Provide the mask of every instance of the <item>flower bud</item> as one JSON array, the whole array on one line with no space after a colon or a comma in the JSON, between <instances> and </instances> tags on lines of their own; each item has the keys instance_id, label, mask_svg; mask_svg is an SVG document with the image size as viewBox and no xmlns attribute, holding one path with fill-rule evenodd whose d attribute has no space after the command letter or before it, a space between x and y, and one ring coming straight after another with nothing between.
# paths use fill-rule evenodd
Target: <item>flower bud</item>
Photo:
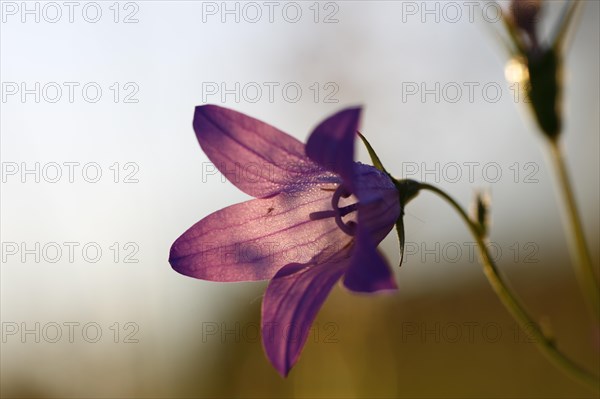
<instances>
[{"instance_id":1,"label":"flower bud","mask_svg":"<svg viewBox=\"0 0 600 399\"><path fill-rule=\"evenodd\" d=\"M512 0L510 6L510 10L513 21L516 26L527 34L532 43L532 46L536 46L537 42L536 27L542 5L541 0Z\"/></svg>"},{"instance_id":2,"label":"flower bud","mask_svg":"<svg viewBox=\"0 0 600 399\"><path fill-rule=\"evenodd\" d=\"M487 193L481 192L477 192L474 203L471 210L472 219L476 222L480 230L481 234L485 237L487 237L489 233L490 221L490 214L491 201L490 197Z\"/></svg>"}]
</instances>

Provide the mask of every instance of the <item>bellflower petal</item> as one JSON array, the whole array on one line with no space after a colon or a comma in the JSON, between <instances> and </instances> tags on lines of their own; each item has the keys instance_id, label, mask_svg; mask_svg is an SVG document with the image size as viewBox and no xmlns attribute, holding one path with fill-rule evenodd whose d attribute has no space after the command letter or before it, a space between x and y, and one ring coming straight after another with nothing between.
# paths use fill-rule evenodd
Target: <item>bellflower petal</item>
<instances>
[{"instance_id":1,"label":"bellflower petal","mask_svg":"<svg viewBox=\"0 0 600 399\"><path fill-rule=\"evenodd\" d=\"M354 191L353 175L354 164L353 160L354 152L354 143L357 133L361 110L360 108L350 108L339 112L328 118L317 126L309 138L306 145L306 155L311 159L323 167L340 175L349 189Z\"/></svg>"},{"instance_id":2,"label":"bellflower petal","mask_svg":"<svg viewBox=\"0 0 600 399\"><path fill-rule=\"evenodd\" d=\"M297 178L300 173L305 178L322 172L318 166L306 158L304 144L270 125L241 113L214 105L196 106L193 125L197 138L202 148L218 170L222 173L238 188L249 195L260 198L268 197L283 192L297 190Z\"/></svg>"},{"instance_id":3,"label":"bellflower petal","mask_svg":"<svg viewBox=\"0 0 600 399\"><path fill-rule=\"evenodd\" d=\"M371 237L365 233L359 232L355 240L354 247L354 251L350 265L344 276L344 286L350 290L355 292L370 293L385 290L393 290L397 289L397 285L395 281L393 273L388 263L379 252Z\"/></svg>"},{"instance_id":4,"label":"bellflower petal","mask_svg":"<svg viewBox=\"0 0 600 399\"><path fill-rule=\"evenodd\" d=\"M385 238L400 216L401 210L397 190L386 174L368 165L356 164L355 171L355 177L358 189L356 194L360 201L358 213L358 229L355 241L355 247L352 262L344 278L344 285L349 289L356 292L373 292L381 290L389 290L397 288L393 273L387 262L377 250L378 244Z\"/></svg>"},{"instance_id":5,"label":"bellflower petal","mask_svg":"<svg viewBox=\"0 0 600 399\"><path fill-rule=\"evenodd\" d=\"M252 200L225 208L206 217L194 225L175 241L172 246L169 260L173 268L180 273L200 279L216 281L252 281L269 279L285 264L293 262L305 263L333 244L345 246L352 238L340 230L333 218L315 218L311 219L310 215L327 212L331 205L331 192L314 187L300 196L284 194L269 198Z\"/></svg>"},{"instance_id":6,"label":"bellflower petal","mask_svg":"<svg viewBox=\"0 0 600 399\"><path fill-rule=\"evenodd\" d=\"M351 259L349 255L349 247L324 262L317 260L308 264L290 264L283 267L270 282L263 299L262 308L262 338L265 351L269 359L279 373L285 377L291 368L295 364L306 341L312 324L318 312L330 291L343 274Z\"/></svg>"},{"instance_id":7,"label":"bellflower petal","mask_svg":"<svg viewBox=\"0 0 600 399\"><path fill-rule=\"evenodd\" d=\"M355 193L360 203L358 214L358 226L359 230L372 237L374 245L377 246L385 237L393 227L401 214L401 208L398 191L394 185L386 174L368 165L357 163L355 165L355 178L357 189Z\"/></svg>"}]
</instances>

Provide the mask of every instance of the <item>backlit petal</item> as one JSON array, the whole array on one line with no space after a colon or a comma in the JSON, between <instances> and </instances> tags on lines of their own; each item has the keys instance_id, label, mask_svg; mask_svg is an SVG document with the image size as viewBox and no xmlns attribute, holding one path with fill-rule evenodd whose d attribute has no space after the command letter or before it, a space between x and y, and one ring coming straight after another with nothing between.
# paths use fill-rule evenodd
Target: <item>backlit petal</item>
<instances>
[{"instance_id":1,"label":"backlit petal","mask_svg":"<svg viewBox=\"0 0 600 399\"><path fill-rule=\"evenodd\" d=\"M270 198L252 200L225 208L208 216L197 223L176 240L171 249L170 262L174 269L182 274L201 279L216 281L249 281L269 279L283 266L290 263L305 263L326 249L331 251L347 244L352 238L341 231L332 217L316 218L310 216L325 212L331 212L331 192L315 186L308 189L301 195L280 194Z\"/></svg>"},{"instance_id":2,"label":"backlit petal","mask_svg":"<svg viewBox=\"0 0 600 399\"><path fill-rule=\"evenodd\" d=\"M321 168L307 158L304 149L304 144L274 127L254 118L232 110L213 105L196 106L193 125L198 140L202 148L217 169L241 190L250 195L259 198L267 197L283 192L299 191L298 183L322 172Z\"/></svg>"}]
</instances>

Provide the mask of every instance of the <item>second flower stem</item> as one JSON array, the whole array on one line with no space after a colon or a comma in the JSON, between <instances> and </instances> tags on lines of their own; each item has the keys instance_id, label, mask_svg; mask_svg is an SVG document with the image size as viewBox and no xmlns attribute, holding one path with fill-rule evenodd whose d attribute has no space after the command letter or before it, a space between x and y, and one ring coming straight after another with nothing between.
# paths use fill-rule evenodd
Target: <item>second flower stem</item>
<instances>
[{"instance_id":1,"label":"second flower stem","mask_svg":"<svg viewBox=\"0 0 600 399\"><path fill-rule=\"evenodd\" d=\"M566 209L566 218L570 226L571 239L574 251L576 255L574 261L576 268L576 273L579 283L593 314L596 318L600 318L600 293L598 285L593 269L592 259L585 239L585 235L567 170L562 149L558 140L550 140L550 146L552 161L554 165L559 185L559 191L563 197Z\"/></svg>"},{"instance_id":2,"label":"second flower stem","mask_svg":"<svg viewBox=\"0 0 600 399\"><path fill-rule=\"evenodd\" d=\"M554 340L546 335L539 324L532 319L522 305L520 301L507 284L490 254L486 244L486 239L479 225L472 221L464 209L451 197L443 191L434 186L422 182L419 188L433 192L448 202L459 214L476 240L478 245L484 272L493 289L512 316L536 344L542 353L559 368L578 381L588 385L596 390L600 389L600 379L571 360L557 348Z\"/></svg>"}]
</instances>

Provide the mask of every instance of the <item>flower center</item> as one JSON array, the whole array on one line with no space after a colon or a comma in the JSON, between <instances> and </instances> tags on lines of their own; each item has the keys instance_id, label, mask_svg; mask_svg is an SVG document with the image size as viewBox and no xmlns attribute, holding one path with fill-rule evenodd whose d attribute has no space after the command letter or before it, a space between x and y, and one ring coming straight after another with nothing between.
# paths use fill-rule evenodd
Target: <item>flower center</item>
<instances>
[{"instance_id":1,"label":"flower center","mask_svg":"<svg viewBox=\"0 0 600 399\"><path fill-rule=\"evenodd\" d=\"M346 222L342 218L356 211L358 208L359 203L357 202L340 207L340 200L348 198L352 195L343 185L339 185L333 194L331 202L332 210L323 211L311 213L309 216L311 220L318 220L333 217L338 227L345 233L351 236L355 235L357 223L352 220Z\"/></svg>"}]
</instances>

